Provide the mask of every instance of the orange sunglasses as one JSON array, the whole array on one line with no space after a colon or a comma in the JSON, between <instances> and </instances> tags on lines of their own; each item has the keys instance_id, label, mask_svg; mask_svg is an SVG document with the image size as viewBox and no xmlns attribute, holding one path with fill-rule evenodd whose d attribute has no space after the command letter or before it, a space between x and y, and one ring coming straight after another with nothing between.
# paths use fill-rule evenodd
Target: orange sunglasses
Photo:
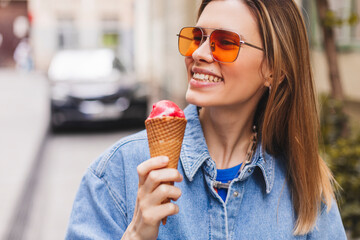
<instances>
[{"instance_id":1,"label":"orange sunglasses","mask_svg":"<svg viewBox=\"0 0 360 240\"><path fill-rule=\"evenodd\" d=\"M177 34L178 38L178 46L180 54L184 56L191 56L209 36L209 43L211 51L212 57L215 61L225 63L229 63L234 62L237 58L242 44L255 48L259 50L264 51L263 49L252 44L246 42L241 39L240 35L235 32L220 29L216 29L195 27L185 27L180 30L179 34ZM213 30L210 35L205 35L203 29L208 29Z\"/></svg>"}]
</instances>

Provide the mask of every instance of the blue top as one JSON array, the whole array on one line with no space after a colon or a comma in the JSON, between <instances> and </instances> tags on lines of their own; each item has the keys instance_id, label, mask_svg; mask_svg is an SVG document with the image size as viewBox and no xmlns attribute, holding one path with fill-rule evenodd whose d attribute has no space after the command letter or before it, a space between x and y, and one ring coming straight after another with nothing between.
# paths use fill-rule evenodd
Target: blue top
<instances>
[{"instance_id":1,"label":"blue top","mask_svg":"<svg viewBox=\"0 0 360 240\"><path fill-rule=\"evenodd\" d=\"M221 183L226 183L230 182L238 175L240 168L242 164L226 169L217 169L217 172L216 181L223 182ZM220 189L215 189L219 195L223 200L225 203L227 194L227 189L223 188L218 188Z\"/></svg>"},{"instance_id":2,"label":"blue top","mask_svg":"<svg viewBox=\"0 0 360 240\"><path fill-rule=\"evenodd\" d=\"M185 110L185 114L188 121L183 142L178 169L184 177L184 181L174 184L181 189L182 194L177 203L181 212L173 216L168 216L166 225L160 225L158 239L184 239L188 240L209 239L287 239L334 239L339 240L346 239L345 233L338 208L335 201L328 212L324 206L320 209L314 230L306 235L300 236L293 236L295 218L289 185L286 178L285 158L274 157L264 152L260 142L250 163L243 167L240 173L229 185L227 201L223 201L213 188L217 170L208 150L195 105L189 105ZM141 132L120 140L100 156L88 169L83 178L75 200L69 223L66 239L70 240L79 239L120 239L133 217L138 185L138 176L136 166L150 158L147 139L146 130Z\"/></svg>"}]
</instances>

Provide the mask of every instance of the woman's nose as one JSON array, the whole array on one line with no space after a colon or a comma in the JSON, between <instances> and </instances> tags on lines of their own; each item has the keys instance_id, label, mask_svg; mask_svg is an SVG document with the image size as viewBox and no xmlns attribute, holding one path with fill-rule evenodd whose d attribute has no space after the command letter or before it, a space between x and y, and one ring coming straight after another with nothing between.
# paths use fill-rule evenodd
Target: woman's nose
<instances>
[{"instance_id":1,"label":"woman's nose","mask_svg":"<svg viewBox=\"0 0 360 240\"><path fill-rule=\"evenodd\" d=\"M212 62L214 61L212 56L210 47L209 46L209 37L207 37L206 36L205 41L203 41L197 49L193 52L192 56L195 61L199 61Z\"/></svg>"}]
</instances>

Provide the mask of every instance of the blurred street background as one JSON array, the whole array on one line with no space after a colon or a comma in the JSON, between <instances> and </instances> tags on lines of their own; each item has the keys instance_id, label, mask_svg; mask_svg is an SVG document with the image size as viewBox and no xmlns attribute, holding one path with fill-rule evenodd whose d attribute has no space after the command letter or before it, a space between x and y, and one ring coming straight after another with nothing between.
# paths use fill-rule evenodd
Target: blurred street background
<instances>
[{"instance_id":1,"label":"blurred street background","mask_svg":"<svg viewBox=\"0 0 360 240\"><path fill-rule=\"evenodd\" d=\"M187 106L184 97L187 86L186 72L183 57L178 54L176 33L183 27L195 25L197 10L201 0L21 0L0 0L0 225L0 240L33 240L64 239L73 201L82 176L90 163L120 138L144 129L143 122L153 103L161 99L172 100L182 107ZM343 188L340 210L350 239L360 238L360 26L359 22L360 0L297 0L303 12L308 30L313 68L320 101L322 132L322 154L334 172L336 179Z\"/></svg>"}]
</instances>

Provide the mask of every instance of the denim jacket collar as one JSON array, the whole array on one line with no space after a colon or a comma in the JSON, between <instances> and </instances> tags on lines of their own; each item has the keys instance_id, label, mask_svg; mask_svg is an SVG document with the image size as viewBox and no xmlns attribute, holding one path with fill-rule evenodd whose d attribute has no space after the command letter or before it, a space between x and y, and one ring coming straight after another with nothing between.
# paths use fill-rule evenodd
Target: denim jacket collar
<instances>
[{"instance_id":1,"label":"denim jacket collar","mask_svg":"<svg viewBox=\"0 0 360 240\"><path fill-rule=\"evenodd\" d=\"M211 159L203 133L202 127L199 120L196 105L188 105L184 111L187 120L187 124L183 141L182 149L180 158L185 174L189 181L192 181L197 172L204 163L208 173L214 177L215 171L215 163ZM262 149L261 143L259 143L254 155L251 163L245 167L251 168L260 167L266 186L266 192L270 193L274 183L274 177L275 159L264 151Z\"/></svg>"}]
</instances>

